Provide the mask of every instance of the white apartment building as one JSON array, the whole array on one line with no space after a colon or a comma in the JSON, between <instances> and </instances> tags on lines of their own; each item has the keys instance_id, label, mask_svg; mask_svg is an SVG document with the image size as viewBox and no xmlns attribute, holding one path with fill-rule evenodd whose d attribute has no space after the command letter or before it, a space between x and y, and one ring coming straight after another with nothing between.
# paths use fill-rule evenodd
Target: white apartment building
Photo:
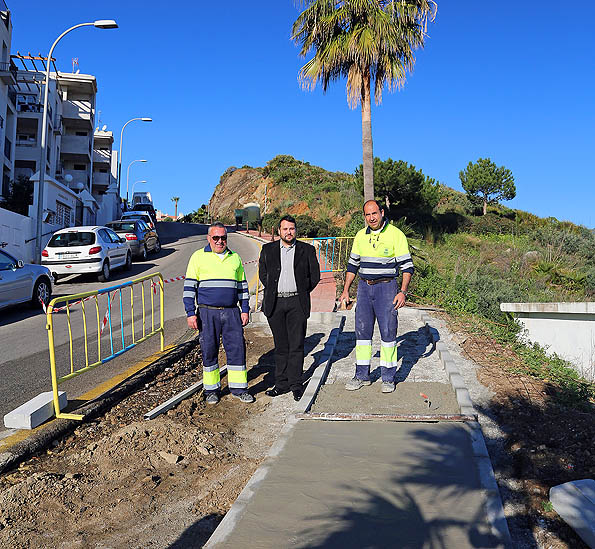
<instances>
[{"instance_id":1,"label":"white apartment building","mask_svg":"<svg viewBox=\"0 0 595 549\"><path fill-rule=\"evenodd\" d=\"M0 0L0 40L1 44L0 61L0 156L2 160L2 172L0 176L0 197L8 195L9 185L14 178L15 139L16 125L16 95L13 87L16 83L17 70L10 57L12 34L12 25L10 13L4 0Z\"/></svg>"}]
</instances>

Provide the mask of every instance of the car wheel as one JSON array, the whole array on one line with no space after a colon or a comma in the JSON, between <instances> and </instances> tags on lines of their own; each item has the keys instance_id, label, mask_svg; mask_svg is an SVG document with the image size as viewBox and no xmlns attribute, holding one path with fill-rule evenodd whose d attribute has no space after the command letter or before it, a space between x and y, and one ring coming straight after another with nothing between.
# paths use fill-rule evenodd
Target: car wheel
<instances>
[{"instance_id":1,"label":"car wheel","mask_svg":"<svg viewBox=\"0 0 595 549\"><path fill-rule=\"evenodd\" d=\"M159 239L157 239L155 244L155 248L154 249L155 253L159 253L161 249L161 245Z\"/></svg>"},{"instance_id":2,"label":"car wheel","mask_svg":"<svg viewBox=\"0 0 595 549\"><path fill-rule=\"evenodd\" d=\"M105 261L103 265L101 273L98 276L98 281L101 282L105 282L109 280L111 272L110 271L109 262Z\"/></svg>"},{"instance_id":3,"label":"car wheel","mask_svg":"<svg viewBox=\"0 0 595 549\"><path fill-rule=\"evenodd\" d=\"M142 249L141 252L141 259L142 261L146 261L148 256L148 252L146 244L144 244Z\"/></svg>"},{"instance_id":4,"label":"car wheel","mask_svg":"<svg viewBox=\"0 0 595 549\"><path fill-rule=\"evenodd\" d=\"M34 308L37 309L43 308L44 304L47 307L51 298L51 287L48 281L44 278L37 281L34 287L31 303Z\"/></svg>"},{"instance_id":5,"label":"car wheel","mask_svg":"<svg viewBox=\"0 0 595 549\"><path fill-rule=\"evenodd\" d=\"M125 267L124 267L127 271L131 270L132 266L132 257L130 251L127 255L126 260Z\"/></svg>"}]
</instances>

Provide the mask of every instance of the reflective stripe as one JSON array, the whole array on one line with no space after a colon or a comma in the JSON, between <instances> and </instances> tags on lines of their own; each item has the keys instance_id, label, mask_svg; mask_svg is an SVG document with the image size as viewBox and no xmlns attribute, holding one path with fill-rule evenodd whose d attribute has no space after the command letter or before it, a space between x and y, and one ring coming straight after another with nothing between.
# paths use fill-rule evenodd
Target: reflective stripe
<instances>
[{"instance_id":1,"label":"reflective stripe","mask_svg":"<svg viewBox=\"0 0 595 549\"><path fill-rule=\"evenodd\" d=\"M250 297L249 293L241 293L239 297L240 300L246 300L250 298Z\"/></svg>"},{"instance_id":2,"label":"reflective stripe","mask_svg":"<svg viewBox=\"0 0 595 549\"><path fill-rule=\"evenodd\" d=\"M396 269L394 268L388 269L364 268L360 268L360 274L365 275L384 275L389 276L393 275L393 277L396 273Z\"/></svg>"},{"instance_id":3,"label":"reflective stripe","mask_svg":"<svg viewBox=\"0 0 595 549\"><path fill-rule=\"evenodd\" d=\"M408 261L408 262L403 264L399 266L401 270L412 268L414 267L413 263L412 261Z\"/></svg>"},{"instance_id":4,"label":"reflective stripe","mask_svg":"<svg viewBox=\"0 0 595 549\"><path fill-rule=\"evenodd\" d=\"M193 290L187 290L185 289L183 293L183 298L194 298L196 294L197 293Z\"/></svg>"},{"instance_id":5,"label":"reflective stripe","mask_svg":"<svg viewBox=\"0 0 595 549\"><path fill-rule=\"evenodd\" d=\"M369 345L371 346L372 344L372 340L356 340L356 345L360 346Z\"/></svg>"},{"instance_id":6,"label":"reflective stripe","mask_svg":"<svg viewBox=\"0 0 595 549\"><path fill-rule=\"evenodd\" d=\"M380 360L381 366L392 366L396 365L397 361L397 350L396 345L386 345L382 342L380 353Z\"/></svg>"},{"instance_id":7,"label":"reflective stripe","mask_svg":"<svg viewBox=\"0 0 595 549\"><path fill-rule=\"evenodd\" d=\"M391 362L380 360L380 366L383 367L395 367L398 365L398 361L391 361Z\"/></svg>"},{"instance_id":8,"label":"reflective stripe","mask_svg":"<svg viewBox=\"0 0 595 549\"><path fill-rule=\"evenodd\" d=\"M203 385L205 390L214 390L220 388L220 374L218 366L210 366L212 367L203 366Z\"/></svg>"},{"instance_id":9,"label":"reflective stripe","mask_svg":"<svg viewBox=\"0 0 595 549\"><path fill-rule=\"evenodd\" d=\"M232 280L205 280L200 282L201 289L202 288L237 288L237 283Z\"/></svg>"},{"instance_id":10,"label":"reflective stripe","mask_svg":"<svg viewBox=\"0 0 595 549\"><path fill-rule=\"evenodd\" d=\"M246 365L229 365L228 363L227 368L227 370L230 371L242 371L246 369Z\"/></svg>"},{"instance_id":11,"label":"reflective stripe","mask_svg":"<svg viewBox=\"0 0 595 549\"><path fill-rule=\"evenodd\" d=\"M398 262L402 262L407 260L411 260L411 255L409 254L406 254L396 257L396 259Z\"/></svg>"},{"instance_id":12,"label":"reflective stripe","mask_svg":"<svg viewBox=\"0 0 595 549\"><path fill-rule=\"evenodd\" d=\"M356 347L356 362L359 364L369 364L372 356L372 344L371 339L369 342L363 339L364 343L357 342Z\"/></svg>"},{"instance_id":13,"label":"reflective stripe","mask_svg":"<svg viewBox=\"0 0 595 549\"><path fill-rule=\"evenodd\" d=\"M371 365L371 359L361 359L357 358L356 361L356 365L369 366Z\"/></svg>"},{"instance_id":14,"label":"reflective stripe","mask_svg":"<svg viewBox=\"0 0 595 549\"><path fill-rule=\"evenodd\" d=\"M228 366L228 386L231 388L247 388L248 385L247 380L247 371L245 366Z\"/></svg>"},{"instance_id":15,"label":"reflective stripe","mask_svg":"<svg viewBox=\"0 0 595 549\"><path fill-rule=\"evenodd\" d=\"M394 264L395 262L395 258L393 257L366 257L362 256L361 259L362 262L366 262L384 265L390 264Z\"/></svg>"},{"instance_id":16,"label":"reflective stripe","mask_svg":"<svg viewBox=\"0 0 595 549\"><path fill-rule=\"evenodd\" d=\"M397 341L395 340L390 342L381 341L381 346L384 347L394 347L397 345Z\"/></svg>"},{"instance_id":17,"label":"reflective stripe","mask_svg":"<svg viewBox=\"0 0 595 549\"><path fill-rule=\"evenodd\" d=\"M203 365L203 371L208 372L212 372L219 369L219 365L217 364L209 366Z\"/></svg>"},{"instance_id":18,"label":"reflective stripe","mask_svg":"<svg viewBox=\"0 0 595 549\"><path fill-rule=\"evenodd\" d=\"M219 382L216 382L218 383L212 385L204 383L203 384L204 390L207 391L213 391L219 389L221 386Z\"/></svg>"}]
</instances>

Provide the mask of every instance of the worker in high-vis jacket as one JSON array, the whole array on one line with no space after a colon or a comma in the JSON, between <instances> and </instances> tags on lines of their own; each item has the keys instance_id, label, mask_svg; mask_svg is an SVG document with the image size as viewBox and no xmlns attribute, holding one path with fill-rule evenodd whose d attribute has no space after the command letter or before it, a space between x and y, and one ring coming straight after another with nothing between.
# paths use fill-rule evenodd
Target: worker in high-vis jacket
<instances>
[{"instance_id":1,"label":"worker in high-vis jacket","mask_svg":"<svg viewBox=\"0 0 595 549\"><path fill-rule=\"evenodd\" d=\"M242 328L249 323L249 297L248 286L240 256L227 247L227 234L224 224L217 222L209 226L207 238L209 245L194 252L189 261L184 286L183 301L187 316L187 322L190 329L200 330L199 338L203 362L203 382L205 399L208 404L217 404L220 399L219 342L221 337L226 354L228 386L232 395L245 403L252 403L255 399L248 391L245 342Z\"/></svg>"},{"instance_id":2,"label":"worker in high-vis jacket","mask_svg":"<svg viewBox=\"0 0 595 549\"><path fill-rule=\"evenodd\" d=\"M395 391L395 378L397 363L397 347L396 343L398 320L398 309L404 306L408 288L414 269L406 237L399 229L388 223L384 216L384 209L374 200L369 200L364 204L363 211L367 227L359 231L355 236L347 268L345 284L339 301L349 303L349 289L359 271L360 281L358 285L355 318L356 344L356 369L354 377L346 385L346 390L356 390L371 384L370 373L374 324L378 322L381 338L380 359L382 386L381 391L386 394ZM398 274L402 272L402 282L399 287Z\"/></svg>"}]
</instances>

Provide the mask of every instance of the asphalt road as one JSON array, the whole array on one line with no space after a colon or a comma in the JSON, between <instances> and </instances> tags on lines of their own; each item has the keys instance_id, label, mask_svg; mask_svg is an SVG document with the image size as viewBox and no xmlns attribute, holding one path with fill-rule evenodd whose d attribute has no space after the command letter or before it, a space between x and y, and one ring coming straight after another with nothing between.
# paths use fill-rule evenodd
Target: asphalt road
<instances>
[{"instance_id":1,"label":"asphalt road","mask_svg":"<svg viewBox=\"0 0 595 549\"><path fill-rule=\"evenodd\" d=\"M46 318L42 312L34 311L25 305L0 311L0 417L40 393L51 390L51 385ZM134 262L131 271L114 271L108 283L98 283L94 277L76 275L61 280L55 285L53 297L75 294L117 285L150 273L160 272L166 280L185 274L187 263L192 253L206 244L206 225L172 223L161 223L157 225L163 248L159 254L151 254L146 262ZM60 390L66 390L69 400L73 399L159 350L159 336L155 336L111 361L60 385ZM182 300L183 280L164 284L165 344L173 343L188 334ZM231 232L229 236L229 247L240 254L245 264L246 276L252 290L256 277L256 262L259 252L259 244L254 240ZM63 375L70 370L70 347L66 312L53 315L58 375ZM72 354L75 368L84 365L85 353L81 305L71 308ZM88 301L86 313L88 328L88 348L89 362L97 361L97 321L94 301ZM115 293L111 301L112 319L112 336L115 351L122 347L121 342L119 293ZM123 321L126 346L131 342L129 290L123 293ZM140 289L136 288L134 295L135 332L137 339L142 335L142 308L140 298ZM107 328L101 336L102 357L107 357L106 350L110 349L110 336ZM147 330L151 324L149 301L150 292L146 286L145 318ZM101 318L107 308L107 297L99 306ZM0 437L7 433L2 423L0 427ZM159 324L158 306L154 323Z\"/></svg>"}]
</instances>

